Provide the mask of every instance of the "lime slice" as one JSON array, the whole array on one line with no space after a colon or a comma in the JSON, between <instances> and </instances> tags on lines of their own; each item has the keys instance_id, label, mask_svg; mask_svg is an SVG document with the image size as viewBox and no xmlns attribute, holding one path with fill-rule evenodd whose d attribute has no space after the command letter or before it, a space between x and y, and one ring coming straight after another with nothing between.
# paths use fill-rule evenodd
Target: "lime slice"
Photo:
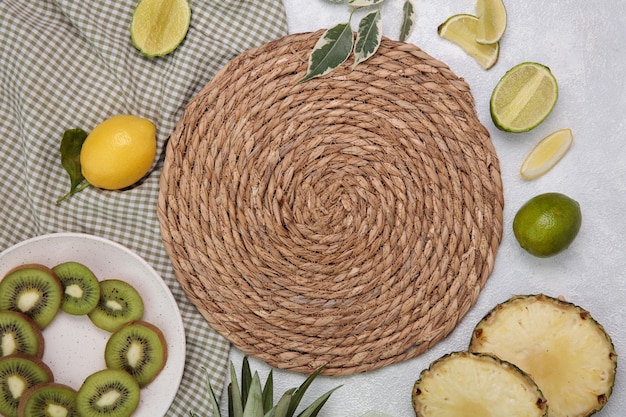
<instances>
[{"instance_id":1,"label":"lime slice","mask_svg":"<svg viewBox=\"0 0 626 417\"><path fill-rule=\"evenodd\" d=\"M141 0L136 7L133 16L130 27L132 44L145 56L162 56L168 54L178 47L185 37L190 25L191 12L188 0Z\"/></svg>"},{"instance_id":2,"label":"lime slice","mask_svg":"<svg viewBox=\"0 0 626 417\"><path fill-rule=\"evenodd\" d=\"M554 132L542 139L533 149L524 160L520 168L520 173L523 178L530 179L536 178L544 174L557 164L570 148L573 142L573 134L570 128L566 128Z\"/></svg>"},{"instance_id":3,"label":"lime slice","mask_svg":"<svg viewBox=\"0 0 626 417\"><path fill-rule=\"evenodd\" d=\"M490 44L498 42L504 33L507 22L507 14L502 0L478 0L476 6L476 15L478 19L478 22L476 34L476 42L483 44Z\"/></svg>"},{"instance_id":4,"label":"lime slice","mask_svg":"<svg viewBox=\"0 0 626 417\"><path fill-rule=\"evenodd\" d=\"M550 114L556 103L558 96L558 86L555 78L548 67L534 62L524 62L510 69L499 81L493 91L490 101L490 111L493 122L499 129L510 132L523 132L531 130L538 125Z\"/></svg>"},{"instance_id":5,"label":"lime slice","mask_svg":"<svg viewBox=\"0 0 626 417\"><path fill-rule=\"evenodd\" d=\"M476 41L478 23L479 19L475 16L464 14L458 14L452 16L439 26L438 31L439 36L456 44L472 57L485 69L489 69L497 62L499 53L499 43L487 44L481 44Z\"/></svg>"}]
</instances>

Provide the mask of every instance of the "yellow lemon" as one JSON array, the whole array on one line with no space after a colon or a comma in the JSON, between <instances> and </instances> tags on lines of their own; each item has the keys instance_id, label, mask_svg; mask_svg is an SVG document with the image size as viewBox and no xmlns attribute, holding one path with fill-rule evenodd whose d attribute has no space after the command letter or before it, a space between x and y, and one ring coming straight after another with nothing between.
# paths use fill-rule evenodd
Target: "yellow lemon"
<instances>
[{"instance_id":1,"label":"yellow lemon","mask_svg":"<svg viewBox=\"0 0 626 417\"><path fill-rule=\"evenodd\" d=\"M80 158L82 174L89 183L95 187L112 190L122 189L133 185L146 175L153 163L156 153L156 136L154 123L146 119L130 115L118 115L105 120L93 129L84 142L80 154Z\"/></svg>"}]
</instances>

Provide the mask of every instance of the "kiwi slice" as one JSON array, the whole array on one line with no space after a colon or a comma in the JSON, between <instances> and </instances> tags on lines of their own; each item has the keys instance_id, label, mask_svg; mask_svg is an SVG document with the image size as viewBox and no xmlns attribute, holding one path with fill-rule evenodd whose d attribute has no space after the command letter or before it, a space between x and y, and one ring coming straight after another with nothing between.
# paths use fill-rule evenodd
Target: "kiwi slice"
<instances>
[{"instance_id":1,"label":"kiwi slice","mask_svg":"<svg viewBox=\"0 0 626 417\"><path fill-rule=\"evenodd\" d=\"M18 407L18 417L54 417L58 416L69 417L80 417L76 408L76 398L77 392L72 388L66 385L57 383L42 383L29 388L21 397Z\"/></svg>"},{"instance_id":2,"label":"kiwi slice","mask_svg":"<svg viewBox=\"0 0 626 417\"><path fill-rule=\"evenodd\" d=\"M62 297L62 284L52 269L40 264L26 264L9 271L0 282L0 310L6 310L22 312L34 320L41 329L45 328L54 318L60 309Z\"/></svg>"},{"instance_id":3,"label":"kiwi slice","mask_svg":"<svg viewBox=\"0 0 626 417\"><path fill-rule=\"evenodd\" d=\"M97 305L100 298L100 288L98 280L94 273L84 265L73 261L69 261L60 264L52 268L60 280L63 287L63 297L61 305L61 309L68 314L77 315L85 315L92 311Z\"/></svg>"},{"instance_id":4,"label":"kiwi slice","mask_svg":"<svg viewBox=\"0 0 626 417\"><path fill-rule=\"evenodd\" d=\"M15 354L0 359L0 415L7 417L17 417L17 412L21 396L30 388L40 383L53 382L53 376L51 371L47 365L40 360L34 357L20 354Z\"/></svg>"},{"instance_id":5,"label":"kiwi slice","mask_svg":"<svg viewBox=\"0 0 626 417\"><path fill-rule=\"evenodd\" d=\"M0 312L0 357L2 357L18 353L34 356L41 359L44 349L44 339L41 330L37 324L27 316L18 312L5 310Z\"/></svg>"},{"instance_id":6,"label":"kiwi slice","mask_svg":"<svg viewBox=\"0 0 626 417\"><path fill-rule=\"evenodd\" d=\"M126 417L131 416L139 404L140 396L140 388L137 382L131 375L124 371L120 370L105 369L97 372L87 377L78 391L76 398L76 404L80 417Z\"/></svg>"},{"instance_id":7,"label":"kiwi slice","mask_svg":"<svg viewBox=\"0 0 626 417\"><path fill-rule=\"evenodd\" d=\"M125 370L135 378L142 388L154 380L164 367L167 360L167 346L165 338L161 330L153 324L143 321L134 321L122 326L111 335L105 348L105 361L108 368Z\"/></svg>"},{"instance_id":8,"label":"kiwi slice","mask_svg":"<svg viewBox=\"0 0 626 417\"><path fill-rule=\"evenodd\" d=\"M143 301L140 295L132 285L124 281L115 279L100 281L100 297L97 307L88 314L94 325L106 331L113 332L122 325L132 321L139 320L143 317L144 307Z\"/></svg>"}]
</instances>

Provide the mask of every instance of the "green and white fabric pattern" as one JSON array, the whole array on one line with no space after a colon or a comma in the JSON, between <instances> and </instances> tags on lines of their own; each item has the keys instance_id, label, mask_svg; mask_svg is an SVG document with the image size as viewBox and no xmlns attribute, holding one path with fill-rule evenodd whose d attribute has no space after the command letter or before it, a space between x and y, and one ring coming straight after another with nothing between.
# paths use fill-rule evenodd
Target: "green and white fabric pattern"
<instances>
[{"instance_id":1,"label":"green and white fabric pattern","mask_svg":"<svg viewBox=\"0 0 626 417\"><path fill-rule=\"evenodd\" d=\"M0 0L0 251L28 238L53 232L77 232L93 234L115 241L133 250L153 266L171 288L182 314L187 338L187 352L185 372L177 395L166 416L189 415L190 410L209 416L204 368L209 371L212 385L220 393L225 381L230 344L210 327L185 296L174 276L169 259L162 244L156 208L164 146L189 100L229 61L244 51L287 35L287 24L282 2L275 0L189 0L192 12L191 26L185 40L172 54L158 58L147 58L134 48L130 40L129 27L136 1L131 0ZM150 174L141 184L124 191L105 191L90 187L58 205L56 200L70 190L69 178L60 163L60 142L65 130L79 127L88 132L100 122L116 114L130 114L150 119L157 127L158 155Z\"/></svg>"}]
</instances>

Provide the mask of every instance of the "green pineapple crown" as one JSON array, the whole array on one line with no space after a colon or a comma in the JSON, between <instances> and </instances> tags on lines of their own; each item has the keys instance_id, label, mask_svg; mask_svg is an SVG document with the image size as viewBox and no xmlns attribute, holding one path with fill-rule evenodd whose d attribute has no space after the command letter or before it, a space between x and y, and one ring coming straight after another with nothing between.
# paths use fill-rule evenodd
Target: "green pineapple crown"
<instances>
[{"instance_id":1,"label":"green pineapple crown","mask_svg":"<svg viewBox=\"0 0 626 417\"><path fill-rule=\"evenodd\" d=\"M241 388L238 382L234 366L231 361L230 368L231 381L228 386L228 417L293 417L306 391L313 381L321 372L323 367L319 368L307 377L305 381L297 388L291 388L284 393L275 405L273 401L273 371L270 372L262 388L258 371L252 374L249 363L248 358L244 356L241 373ZM298 417L316 417L333 392L341 387L339 385L318 398L296 416ZM207 373L207 387L214 417L222 417L215 394L211 386ZM200 417L197 413L190 412L190 417Z\"/></svg>"}]
</instances>

